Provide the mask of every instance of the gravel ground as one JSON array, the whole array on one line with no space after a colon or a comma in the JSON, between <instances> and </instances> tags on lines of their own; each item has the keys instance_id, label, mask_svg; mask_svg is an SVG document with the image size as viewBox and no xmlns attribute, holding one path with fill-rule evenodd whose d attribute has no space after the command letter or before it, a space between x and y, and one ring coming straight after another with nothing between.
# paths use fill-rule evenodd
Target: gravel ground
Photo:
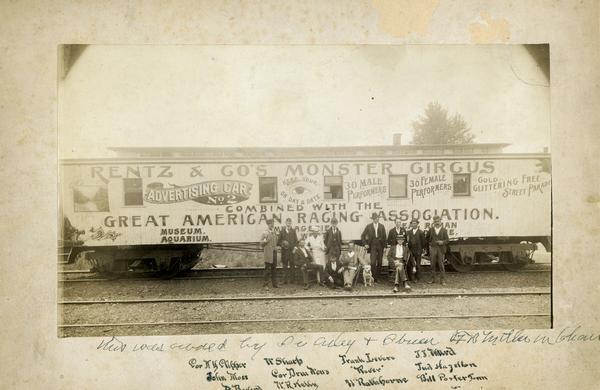
<instances>
[{"instance_id":1,"label":"gravel ground","mask_svg":"<svg viewBox=\"0 0 600 390\"><path fill-rule=\"evenodd\" d=\"M412 283L412 293L391 294L392 283L380 283L371 287L357 286L354 291L332 290L314 285L307 291L298 285L285 285L278 289L262 290L262 279L146 280L118 280L98 283L92 282L67 283L58 291L63 300L99 300L130 299L268 296L336 295L345 297L331 300L292 300L288 301L268 300L263 301L120 304L103 304L87 306L64 305L60 307L62 323L162 322L167 321L296 318L353 317L394 315L424 316L437 315L550 313L551 296L449 297L423 298L409 297L419 293L436 292L445 293L515 291L548 291L551 284L551 273L520 273L501 272L495 273L447 274L447 286ZM464 329L546 328L551 326L550 317L504 317L496 318L382 320L328 321L232 324L172 325L130 327L69 328L59 329L60 336L153 335L293 332L427 330ZM383 294L390 294L390 298L353 298L352 294Z\"/></svg>"},{"instance_id":2,"label":"gravel ground","mask_svg":"<svg viewBox=\"0 0 600 390\"><path fill-rule=\"evenodd\" d=\"M483 318L461 319L430 319L408 320L376 320L339 321L334 324L321 322L285 323L266 324L262 323L240 324L232 324L225 326L221 324L199 325L166 325L156 326L122 327L76 328L59 330L60 337L93 337L118 335L184 335L207 334L264 333L336 332L351 332L406 331L418 331L468 329L546 329L551 327L550 317L514 317L512 318Z\"/></svg>"},{"instance_id":3,"label":"gravel ground","mask_svg":"<svg viewBox=\"0 0 600 390\"><path fill-rule=\"evenodd\" d=\"M65 305L63 309L63 320L67 323L107 323L130 322L183 321L274 319L347 317L408 316L422 316L445 315L549 313L549 297L533 295L523 296L480 297L411 297L404 294L383 298L356 299L351 297L325 300L284 300L205 302L167 302L136 304Z\"/></svg>"},{"instance_id":4,"label":"gravel ground","mask_svg":"<svg viewBox=\"0 0 600 390\"><path fill-rule=\"evenodd\" d=\"M309 290L305 290L299 285L283 285L278 289L262 290L262 279L198 279L146 280L120 280L100 282L87 282L65 283L59 287L59 296L64 300L74 300L78 299L89 300L137 299L214 296L248 296L326 294L334 294L351 295L355 293L389 293L392 287L393 283L379 283L370 288L359 285L351 293L340 290L333 291L313 284ZM500 289L527 290L534 288L549 288L551 284L551 276L549 272L533 273L520 273L501 272L497 273L474 273L466 274L448 273L446 277L447 286L436 284L430 285L423 282L411 284L414 292L426 292L430 291L441 292L496 291ZM429 280L426 273L424 280Z\"/></svg>"}]
</instances>

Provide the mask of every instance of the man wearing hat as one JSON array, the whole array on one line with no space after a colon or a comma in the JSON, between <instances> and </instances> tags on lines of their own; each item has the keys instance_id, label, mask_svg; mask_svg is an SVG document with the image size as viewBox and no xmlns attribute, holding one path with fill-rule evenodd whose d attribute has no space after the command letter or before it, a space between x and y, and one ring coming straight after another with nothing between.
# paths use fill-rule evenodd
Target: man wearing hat
<instances>
[{"instance_id":1,"label":"man wearing hat","mask_svg":"<svg viewBox=\"0 0 600 390\"><path fill-rule=\"evenodd\" d=\"M294 262L294 258L293 251L298 242L296 231L292 226L292 222L291 218L287 218L285 222L285 227L280 231L277 243L277 245L281 247L281 258L284 275L284 280L283 284L290 283L294 283L295 279L295 270L296 266Z\"/></svg>"},{"instance_id":2,"label":"man wearing hat","mask_svg":"<svg viewBox=\"0 0 600 390\"><path fill-rule=\"evenodd\" d=\"M449 239L447 231L442 225L440 216L433 216L433 225L429 230L427 236L427 242L429 246L432 278L428 283L430 284L434 283L437 278L437 269L439 269L440 275L440 281L442 285L445 285L445 278L444 259Z\"/></svg>"},{"instance_id":3,"label":"man wearing hat","mask_svg":"<svg viewBox=\"0 0 600 390\"><path fill-rule=\"evenodd\" d=\"M399 291L400 282L402 284L404 289L410 290L411 288L407 281L406 270L409 257L409 252L406 246L404 245L405 239L405 235L397 235L395 245L392 246L388 252L388 262L389 266L393 271L395 283L393 291L395 293Z\"/></svg>"},{"instance_id":4,"label":"man wearing hat","mask_svg":"<svg viewBox=\"0 0 600 390\"><path fill-rule=\"evenodd\" d=\"M336 260L340 258L341 252L342 236L340 231L337 227L338 221L334 216L331 221L331 226L327 230L324 241L326 248L326 254L329 259L335 258Z\"/></svg>"},{"instance_id":5,"label":"man wearing hat","mask_svg":"<svg viewBox=\"0 0 600 390\"><path fill-rule=\"evenodd\" d=\"M263 287L268 290L268 283L270 277L273 288L278 288L276 276L276 266L277 254L276 250L277 246L277 234L274 228L274 223L273 219L267 219L266 222L267 226L267 230L262 234L260 243L264 253L264 260L265 266Z\"/></svg>"},{"instance_id":6,"label":"man wearing hat","mask_svg":"<svg viewBox=\"0 0 600 390\"><path fill-rule=\"evenodd\" d=\"M409 229L407 233L407 244L410 254L410 259L407 270L408 278L411 281L418 281L421 276L421 255L426 244L425 235L422 230L419 229L419 220L412 218ZM417 271L413 273L413 267Z\"/></svg>"},{"instance_id":7,"label":"man wearing hat","mask_svg":"<svg viewBox=\"0 0 600 390\"><path fill-rule=\"evenodd\" d=\"M380 274L382 264L383 252L386 246L386 232L384 226L379 223L379 215L374 212L371 218L373 222L366 226L361 236L362 241L370 255L371 270L372 270L374 280L377 281Z\"/></svg>"},{"instance_id":8,"label":"man wearing hat","mask_svg":"<svg viewBox=\"0 0 600 390\"><path fill-rule=\"evenodd\" d=\"M390 247L396 245L396 237L400 235L406 235L406 231L404 227L402 227L402 223L399 218L396 218L395 223L395 227L390 230L388 234L388 238L387 243Z\"/></svg>"}]
</instances>

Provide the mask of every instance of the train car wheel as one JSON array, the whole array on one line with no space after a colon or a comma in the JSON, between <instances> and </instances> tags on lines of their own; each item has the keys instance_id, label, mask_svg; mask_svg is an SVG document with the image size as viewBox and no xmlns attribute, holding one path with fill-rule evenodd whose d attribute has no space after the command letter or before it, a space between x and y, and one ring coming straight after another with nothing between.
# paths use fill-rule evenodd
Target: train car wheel
<instances>
[{"instance_id":1,"label":"train car wheel","mask_svg":"<svg viewBox=\"0 0 600 390\"><path fill-rule=\"evenodd\" d=\"M163 279L171 279L175 277L176 275L182 271L182 262L181 258L172 258L169 265L168 269L165 270L160 272L160 277Z\"/></svg>"},{"instance_id":2,"label":"train car wheel","mask_svg":"<svg viewBox=\"0 0 600 390\"><path fill-rule=\"evenodd\" d=\"M522 256L514 256L512 252L502 252L500 255L500 260L503 267L507 270L515 272L520 270L526 266L530 262L529 258Z\"/></svg>"},{"instance_id":3,"label":"train car wheel","mask_svg":"<svg viewBox=\"0 0 600 390\"><path fill-rule=\"evenodd\" d=\"M450 267L454 270L458 272L464 273L469 272L473 269L473 265L470 263L465 261L466 259L462 259L460 252L449 252L447 257Z\"/></svg>"}]
</instances>

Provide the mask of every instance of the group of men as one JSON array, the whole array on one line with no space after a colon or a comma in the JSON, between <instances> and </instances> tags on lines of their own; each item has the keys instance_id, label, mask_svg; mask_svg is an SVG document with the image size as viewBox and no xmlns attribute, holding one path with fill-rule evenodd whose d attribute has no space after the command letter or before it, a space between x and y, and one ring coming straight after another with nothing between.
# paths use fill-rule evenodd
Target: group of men
<instances>
[{"instance_id":1,"label":"group of men","mask_svg":"<svg viewBox=\"0 0 600 390\"><path fill-rule=\"evenodd\" d=\"M278 287L275 271L276 267L277 248L281 248L281 258L284 274L283 284L292 283L296 280L296 270L301 270L305 289L309 288L308 275L310 271L316 272L318 284L332 288L341 287L350 291L361 265L353 242L349 240L347 251L342 254L342 234L338 227L338 221L334 216L323 240L318 228L311 229L312 237L299 237L290 218L286 219L285 225L278 234L274 228L274 220L267 220L267 229L260 238L264 253L265 270L264 277L264 287L268 289L269 279L273 288ZM379 214L373 213L371 217L372 221L366 226L361 235L361 241L370 257L370 266L375 283L380 282L383 256L386 249L389 269L393 272L394 284L393 292L398 292L401 287L410 291L409 281L419 281L421 277L421 257L425 250L429 252L432 276L428 283L433 283L439 279L440 284L445 285L444 257L447 249L449 238L439 216L433 216L433 225L425 232L421 230L417 218L411 221L408 230L403 227L400 220L395 220L395 225L387 234L385 227L379 221Z\"/></svg>"}]
</instances>

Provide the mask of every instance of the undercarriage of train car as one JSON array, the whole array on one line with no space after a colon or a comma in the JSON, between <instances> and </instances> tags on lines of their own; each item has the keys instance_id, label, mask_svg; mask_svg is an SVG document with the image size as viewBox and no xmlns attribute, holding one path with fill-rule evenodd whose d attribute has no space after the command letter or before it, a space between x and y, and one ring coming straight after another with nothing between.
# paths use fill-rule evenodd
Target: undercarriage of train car
<instances>
[{"instance_id":1,"label":"undercarriage of train car","mask_svg":"<svg viewBox=\"0 0 600 390\"><path fill-rule=\"evenodd\" d=\"M97 272L105 275L127 273L149 273L159 277L170 278L181 272L192 269L201 259L201 253L205 246L201 245L141 245L137 246L79 247L74 250L69 258L69 262L74 262L80 252L89 264L91 272Z\"/></svg>"},{"instance_id":2,"label":"undercarriage of train car","mask_svg":"<svg viewBox=\"0 0 600 390\"><path fill-rule=\"evenodd\" d=\"M449 246L449 250L446 255L447 263L455 270L459 272L470 272L475 266L484 265L500 265L511 271L516 271L533 262L532 258L534 253L537 249L537 243L541 243L547 251L551 251L551 237L493 237L491 238L469 238L450 242Z\"/></svg>"}]
</instances>

